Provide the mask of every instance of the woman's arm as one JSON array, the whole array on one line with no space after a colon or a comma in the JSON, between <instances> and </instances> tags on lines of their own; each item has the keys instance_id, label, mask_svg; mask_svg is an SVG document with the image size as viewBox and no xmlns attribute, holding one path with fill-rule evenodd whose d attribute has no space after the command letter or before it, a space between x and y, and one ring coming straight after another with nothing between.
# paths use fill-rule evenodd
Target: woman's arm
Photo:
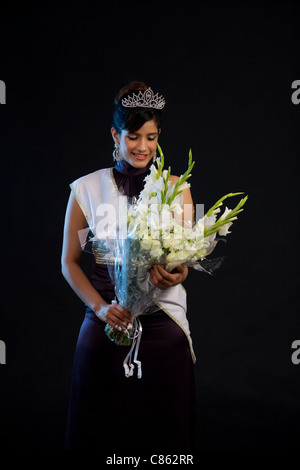
<instances>
[{"instance_id":1,"label":"woman's arm","mask_svg":"<svg viewBox=\"0 0 300 470\"><path fill-rule=\"evenodd\" d=\"M86 221L82 211L73 194L71 193L68 203L65 218L62 253L61 257L62 273L67 281L79 298L91 308L99 318L108 323L115 328L123 324L127 325L131 320L130 314L118 304L108 304L93 286L81 268L80 264L81 256L81 248L78 234L80 230L86 228Z\"/></svg>"},{"instance_id":2,"label":"woman's arm","mask_svg":"<svg viewBox=\"0 0 300 470\"><path fill-rule=\"evenodd\" d=\"M150 278L152 283L159 288L163 290L181 283L187 278L188 272L188 267L180 265L178 266L170 273L164 270L162 266L156 265L150 271ZM174 214L175 220L179 223L186 224L188 225L193 223L194 218L194 209L192 197L191 193L190 188L186 188L181 194L183 197L183 206L182 204L183 212L181 215ZM173 175L170 175L170 180L172 184L175 184L179 178Z\"/></svg>"}]
</instances>

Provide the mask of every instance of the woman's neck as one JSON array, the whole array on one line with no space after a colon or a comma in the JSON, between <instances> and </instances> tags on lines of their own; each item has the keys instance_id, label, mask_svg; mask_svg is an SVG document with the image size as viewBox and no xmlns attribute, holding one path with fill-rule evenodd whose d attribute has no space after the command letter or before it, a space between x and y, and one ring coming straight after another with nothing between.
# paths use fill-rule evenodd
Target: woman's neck
<instances>
[{"instance_id":1,"label":"woman's neck","mask_svg":"<svg viewBox=\"0 0 300 470\"><path fill-rule=\"evenodd\" d=\"M126 175L131 176L133 176L145 173L149 171L150 167L153 163L152 160L144 167L140 168L136 168L131 165L125 160L122 159L116 163L114 168L119 172Z\"/></svg>"}]
</instances>

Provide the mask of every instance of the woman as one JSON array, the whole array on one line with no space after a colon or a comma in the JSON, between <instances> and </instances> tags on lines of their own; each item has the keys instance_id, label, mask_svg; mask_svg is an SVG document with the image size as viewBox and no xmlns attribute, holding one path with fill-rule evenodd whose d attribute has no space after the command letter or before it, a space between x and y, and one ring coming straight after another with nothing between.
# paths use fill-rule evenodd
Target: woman
<instances>
[{"instance_id":1,"label":"woman","mask_svg":"<svg viewBox=\"0 0 300 470\"><path fill-rule=\"evenodd\" d=\"M87 278L80 266L81 248L77 233L88 225L93 232L97 223L97 207L108 202L117 206L118 195L137 196L143 188L145 178L155 157L161 126L161 110L164 105L164 99L156 94L143 82L134 82L121 89L116 98L111 132L115 144L114 157L116 163L114 169L103 169L80 178L71 184L71 193L66 212L62 257L62 272L69 284L86 305L86 314L80 330L74 360L66 438L66 449L76 450L94 447L105 452L122 452L154 451L192 450L194 445L195 413L195 396L193 363L195 359L187 321L185 291L181 284L187 278L188 267L179 266L169 274L160 266L154 266L150 273L151 282L160 289L156 312L140 316L143 329L138 358L142 361L143 373L141 380L135 376L125 377L122 364L130 346L119 346L109 340L103 329L107 323L118 330L124 330L133 322L130 313L113 301L115 297L114 290L106 265L100 262L95 251L95 263L91 279ZM190 190L183 190L183 204L192 204ZM177 176L171 176L171 183L177 182Z\"/></svg>"}]
</instances>

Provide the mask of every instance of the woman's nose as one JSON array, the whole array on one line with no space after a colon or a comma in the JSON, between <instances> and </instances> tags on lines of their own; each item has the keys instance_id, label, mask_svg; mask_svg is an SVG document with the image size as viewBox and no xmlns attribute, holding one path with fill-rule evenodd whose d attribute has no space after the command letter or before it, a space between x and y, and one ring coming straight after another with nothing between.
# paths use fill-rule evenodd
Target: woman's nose
<instances>
[{"instance_id":1,"label":"woman's nose","mask_svg":"<svg viewBox=\"0 0 300 470\"><path fill-rule=\"evenodd\" d=\"M145 139L139 139L138 144L137 146L138 150L142 151L146 150L146 144Z\"/></svg>"}]
</instances>

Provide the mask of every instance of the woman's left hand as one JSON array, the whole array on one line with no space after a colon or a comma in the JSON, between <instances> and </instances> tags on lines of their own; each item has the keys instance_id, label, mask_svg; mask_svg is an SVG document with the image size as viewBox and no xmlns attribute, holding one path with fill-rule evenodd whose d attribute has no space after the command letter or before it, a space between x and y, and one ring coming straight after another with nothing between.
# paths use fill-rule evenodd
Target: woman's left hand
<instances>
[{"instance_id":1,"label":"woman's left hand","mask_svg":"<svg viewBox=\"0 0 300 470\"><path fill-rule=\"evenodd\" d=\"M170 273L166 271L163 267L159 265L155 265L150 271L150 278L152 283L157 287L162 290L164 290L170 287L176 286L178 284L182 283L186 278L188 274L188 267L186 266L179 265Z\"/></svg>"}]
</instances>

